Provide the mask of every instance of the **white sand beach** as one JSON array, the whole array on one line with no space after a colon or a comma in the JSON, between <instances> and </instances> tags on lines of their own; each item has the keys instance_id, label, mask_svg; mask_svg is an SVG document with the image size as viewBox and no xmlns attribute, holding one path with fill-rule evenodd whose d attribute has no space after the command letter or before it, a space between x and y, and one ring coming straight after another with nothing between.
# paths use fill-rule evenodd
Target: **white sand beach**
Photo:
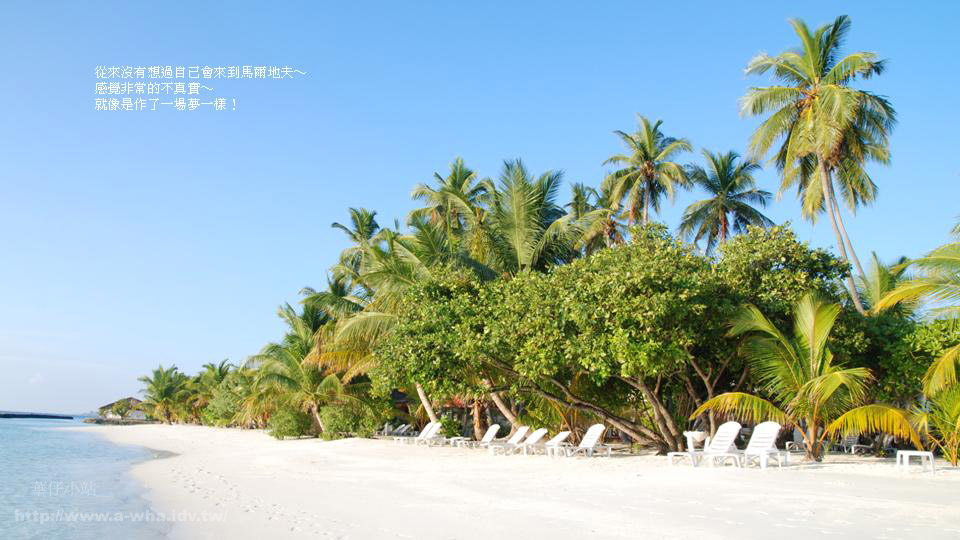
<instances>
[{"instance_id":1,"label":"white sand beach","mask_svg":"<svg viewBox=\"0 0 960 540\"><path fill-rule=\"evenodd\" d=\"M220 513L223 519L214 522L180 521L173 526L172 538L349 538L484 539L531 538L778 538L843 537L925 539L960 537L960 511L955 503L960 489L960 472L939 461L939 473L897 472L891 460L833 455L823 464L793 465L782 470L693 469L687 465L669 468L663 456L616 456L609 458L550 459L543 456L491 456L480 450L414 447L383 440L351 439L329 442L312 439L277 441L262 432L192 426L141 425L85 427L118 443L140 445L178 455L137 464L132 474L149 488L147 496L159 513Z\"/></svg>"}]
</instances>

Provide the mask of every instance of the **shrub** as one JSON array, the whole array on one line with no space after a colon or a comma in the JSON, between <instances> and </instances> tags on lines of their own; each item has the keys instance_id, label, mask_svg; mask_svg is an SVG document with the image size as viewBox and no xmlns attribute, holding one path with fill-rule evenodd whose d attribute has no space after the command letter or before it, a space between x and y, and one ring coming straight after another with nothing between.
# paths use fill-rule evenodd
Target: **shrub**
<instances>
[{"instance_id":1,"label":"shrub","mask_svg":"<svg viewBox=\"0 0 960 540\"><path fill-rule=\"evenodd\" d=\"M350 435L361 437L372 437L380 425L382 417L363 404L355 403L350 403L333 406L328 406L320 409L320 415L325 428L323 438L328 440Z\"/></svg>"},{"instance_id":2,"label":"shrub","mask_svg":"<svg viewBox=\"0 0 960 540\"><path fill-rule=\"evenodd\" d=\"M313 434L313 428L311 420L308 414L300 410L289 408L279 410L269 417L268 426L270 431L270 435L281 440L286 437L299 437Z\"/></svg>"},{"instance_id":3,"label":"shrub","mask_svg":"<svg viewBox=\"0 0 960 540\"><path fill-rule=\"evenodd\" d=\"M456 437L462 435L462 424L452 417L444 416L439 418L441 425L440 434L446 437Z\"/></svg>"}]
</instances>

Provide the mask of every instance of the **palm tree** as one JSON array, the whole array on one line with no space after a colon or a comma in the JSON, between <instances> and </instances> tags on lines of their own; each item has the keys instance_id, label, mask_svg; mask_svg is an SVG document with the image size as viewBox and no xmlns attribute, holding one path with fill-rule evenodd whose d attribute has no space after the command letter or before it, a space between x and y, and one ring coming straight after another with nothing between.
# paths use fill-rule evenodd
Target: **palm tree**
<instances>
[{"instance_id":1,"label":"palm tree","mask_svg":"<svg viewBox=\"0 0 960 540\"><path fill-rule=\"evenodd\" d=\"M741 115L770 115L752 135L750 146L754 156L763 157L777 140L783 140L775 160L783 170L782 192L797 182L803 194L805 214L810 218L825 209L830 220L841 256L848 261L846 233L839 215L832 173L837 172L848 203L869 202L875 190L861 167L868 160L885 162L888 157L888 135L895 122L895 112L886 99L872 93L849 87L854 80L881 74L886 64L872 52L857 52L841 57L840 50L850 27L850 18L841 15L833 22L811 32L803 21L791 19L790 23L801 42L801 47L773 57L763 53L754 57L747 66L746 73L760 75L771 71L781 85L750 89L741 101ZM849 293L858 312L865 313L851 275L848 279ZM850 256L859 264L851 245Z\"/></svg>"},{"instance_id":2,"label":"palm tree","mask_svg":"<svg viewBox=\"0 0 960 540\"><path fill-rule=\"evenodd\" d=\"M624 231L624 226L617 218L616 204L611 197L609 185L602 186L600 191L592 187L579 183L572 184L571 202L565 205L575 222L580 223L583 233L580 243L588 255L603 247L609 247L623 243L625 238Z\"/></svg>"},{"instance_id":3,"label":"palm tree","mask_svg":"<svg viewBox=\"0 0 960 540\"><path fill-rule=\"evenodd\" d=\"M368 248L379 240L378 234L381 230L375 218L376 212L361 208L349 208L350 224L346 225L334 221L331 226L344 232L352 244L341 253L340 261L334 268L335 274L354 277L361 272L364 253Z\"/></svg>"},{"instance_id":4,"label":"palm tree","mask_svg":"<svg viewBox=\"0 0 960 540\"><path fill-rule=\"evenodd\" d=\"M767 227L774 223L752 205L765 207L771 196L769 192L757 189L753 174L760 170L760 165L755 161L749 159L737 162L740 156L733 151L722 154L702 150L708 168L697 165L688 165L687 176L693 184L701 187L710 194L710 198L694 202L685 210L679 230L680 234L686 238L693 237L694 244L706 238L706 252L711 252L718 242L725 242L730 234L744 232L749 225Z\"/></svg>"},{"instance_id":5,"label":"palm tree","mask_svg":"<svg viewBox=\"0 0 960 540\"><path fill-rule=\"evenodd\" d=\"M807 458L817 460L822 459L826 438L837 430L858 428L862 431L875 430L910 439L919 445L919 438L909 423L909 413L887 405L875 404L852 407L863 401L871 374L865 367L843 367L836 362L829 346L830 333L840 311L840 305L826 302L814 293L804 295L795 307L793 336L783 333L753 305L744 306L731 322L730 336L747 335L743 348L752 373L756 374L762 393L771 399L740 392L724 393L705 402L690 416L691 420L709 410L755 423L771 419L783 425L802 426Z\"/></svg>"},{"instance_id":6,"label":"palm tree","mask_svg":"<svg viewBox=\"0 0 960 540\"><path fill-rule=\"evenodd\" d=\"M892 263L886 264L881 261L875 252L873 252L871 262L865 276L859 277L857 281L862 301L871 314L875 315L881 311L878 307L884 297L899 286L905 279L906 264L910 261L902 256ZM907 315L915 309L916 301L904 300L898 304Z\"/></svg>"},{"instance_id":7,"label":"palm tree","mask_svg":"<svg viewBox=\"0 0 960 540\"><path fill-rule=\"evenodd\" d=\"M952 465L957 466L960 461L960 385L954 384L937 391L935 394L927 396L925 408L916 408L913 422L918 432L922 433L930 442L932 446L939 448L943 455Z\"/></svg>"},{"instance_id":8,"label":"palm tree","mask_svg":"<svg viewBox=\"0 0 960 540\"><path fill-rule=\"evenodd\" d=\"M616 154L607 159L604 164L620 164L624 167L607 176L604 182L618 207L626 197L627 207L625 212L631 223L648 223L650 208L659 213L660 199L665 195L672 200L676 186L686 186L687 180L683 167L672 160L679 153L693 150L689 140L668 137L659 130L663 122L659 120L652 124L646 117L638 114L638 131L632 134L617 130L613 132L623 141L628 153Z\"/></svg>"},{"instance_id":9,"label":"palm tree","mask_svg":"<svg viewBox=\"0 0 960 540\"><path fill-rule=\"evenodd\" d=\"M480 225L488 229L486 235L491 243L488 265L503 274L513 274L525 269L542 270L550 265L569 261L576 255L574 247L582 236L582 228L556 202L563 176L562 172L548 171L535 178L527 170L521 160L505 161L495 190L491 195L488 222Z\"/></svg>"},{"instance_id":10,"label":"palm tree","mask_svg":"<svg viewBox=\"0 0 960 540\"><path fill-rule=\"evenodd\" d=\"M162 418L165 423L170 424L175 411L184 399L189 378L178 370L175 365L165 369L162 365L152 371L151 375L138 378L145 386L142 392L145 396L144 403L154 416Z\"/></svg>"},{"instance_id":11,"label":"palm tree","mask_svg":"<svg viewBox=\"0 0 960 540\"><path fill-rule=\"evenodd\" d=\"M933 304L932 315L960 319L960 242L953 242L937 248L925 256L908 262L904 267L912 267L918 270L918 274L904 281L883 297L877 305L878 310L887 309L905 301L925 300ZM931 396L957 383L957 366L960 361L960 343L946 351L928 370L924 378L924 393Z\"/></svg>"},{"instance_id":12,"label":"palm tree","mask_svg":"<svg viewBox=\"0 0 960 540\"><path fill-rule=\"evenodd\" d=\"M421 184L416 185L411 194L412 199L425 201L427 205L411 212L409 216L411 221L427 218L433 223L442 227L443 231L452 238L463 232L466 217L462 214L475 214L475 209L483 204L484 199L490 190L490 180L479 180L475 172L465 166L463 159L458 157L450 166L450 173L444 178L438 173L434 173L436 188Z\"/></svg>"}]
</instances>

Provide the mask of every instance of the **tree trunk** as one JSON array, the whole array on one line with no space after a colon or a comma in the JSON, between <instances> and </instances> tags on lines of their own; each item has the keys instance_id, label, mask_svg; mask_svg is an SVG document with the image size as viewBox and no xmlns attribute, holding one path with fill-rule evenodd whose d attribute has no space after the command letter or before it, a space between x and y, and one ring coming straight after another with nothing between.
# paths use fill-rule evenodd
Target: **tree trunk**
<instances>
[{"instance_id":1,"label":"tree trunk","mask_svg":"<svg viewBox=\"0 0 960 540\"><path fill-rule=\"evenodd\" d=\"M866 279L866 275L847 234L834 189L831 181L830 185L831 195L833 201L834 209L840 231L851 258L861 278L865 280Z\"/></svg>"},{"instance_id":2,"label":"tree trunk","mask_svg":"<svg viewBox=\"0 0 960 540\"><path fill-rule=\"evenodd\" d=\"M824 159L820 159L821 186L825 200L825 205L828 211L828 217L835 235L838 248L844 262L849 262L843 238L839 230L836 216L835 207L831 193L831 186L832 182L830 170ZM863 315L867 314L861 302L858 291L855 285L851 272L847 277L847 282L852 301L856 310Z\"/></svg>"},{"instance_id":3,"label":"tree trunk","mask_svg":"<svg viewBox=\"0 0 960 540\"><path fill-rule=\"evenodd\" d=\"M507 420L511 425L510 432L511 434L519 427L517 417L507 404L503 400L498 392L491 391L490 396L495 405L500 412Z\"/></svg>"},{"instance_id":4,"label":"tree trunk","mask_svg":"<svg viewBox=\"0 0 960 540\"><path fill-rule=\"evenodd\" d=\"M439 420L433 409L425 392L423 388L419 383L414 383L421 403L431 422L438 422Z\"/></svg>"},{"instance_id":5,"label":"tree trunk","mask_svg":"<svg viewBox=\"0 0 960 540\"><path fill-rule=\"evenodd\" d=\"M308 407L309 412L315 424L315 427L319 430L318 433L321 434L325 432L326 430L325 426L319 414L316 404L310 404Z\"/></svg>"},{"instance_id":6,"label":"tree trunk","mask_svg":"<svg viewBox=\"0 0 960 540\"><path fill-rule=\"evenodd\" d=\"M472 407L473 426L474 436L475 440L480 440L483 436L487 427L483 411L482 401L479 399L474 399Z\"/></svg>"}]
</instances>

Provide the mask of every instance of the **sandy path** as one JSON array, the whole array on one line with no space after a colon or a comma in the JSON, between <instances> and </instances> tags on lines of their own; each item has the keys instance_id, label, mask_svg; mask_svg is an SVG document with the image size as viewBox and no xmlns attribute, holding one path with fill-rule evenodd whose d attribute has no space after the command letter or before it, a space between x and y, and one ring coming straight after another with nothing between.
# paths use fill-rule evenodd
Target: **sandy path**
<instances>
[{"instance_id":1,"label":"sandy path","mask_svg":"<svg viewBox=\"0 0 960 540\"><path fill-rule=\"evenodd\" d=\"M189 426L85 427L118 442L174 452L179 455L138 464L132 474L150 488L148 496L158 511L220 514L220 522L181 521L174 526L173 538L414 538L418 539L603 538L804 538L830 536L876 538L960 538L960 470L947 470L937 474L897 473L889 460L838 457L821 466L795 466L782 470L693 469L688 466L668 468L664 458L656 456L553 460L540 456L493 457L484 452L460 449L399 446L387 441L355 440L324 442L315 439L277 442L261 432Z\"/></svg>"}]
</instances>

